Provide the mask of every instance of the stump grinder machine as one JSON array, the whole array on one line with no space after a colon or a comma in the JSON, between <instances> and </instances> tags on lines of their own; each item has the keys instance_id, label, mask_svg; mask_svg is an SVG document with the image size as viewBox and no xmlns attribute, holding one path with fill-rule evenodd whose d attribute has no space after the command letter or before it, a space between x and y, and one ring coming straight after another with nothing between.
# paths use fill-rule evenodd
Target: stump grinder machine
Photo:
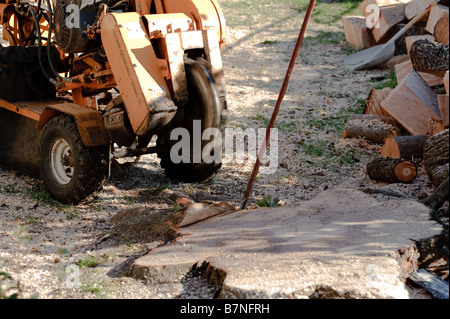
<instances>
[{"instance_id":1,"label":"stump grinder machine","mask_svg":"<svg viewBox=\"0 0 450 319\"><path fill-rule=\"evenodd\" d=\"M193 122L201 123L201 129L219 128L221 113L227 105L221 54L225 41L225 20L218 2L213 0L0 0L0 21L4 41L0 48L0 163L41 178L48 192L62 203L78 203L101 189L110 176L111 162L115 157L136 156L156 153L161 160L161 166L169 178L186 182L196 182L204 180L215 174L221 165L218 161L185 161L177 163L171 160L170 152L176 142L170 138L172 130L182 127L191 133L195 128ZM154 136L157 144L149 144ZM201 140L203 146L210 140Z\"/></svg>"}]
</instances>

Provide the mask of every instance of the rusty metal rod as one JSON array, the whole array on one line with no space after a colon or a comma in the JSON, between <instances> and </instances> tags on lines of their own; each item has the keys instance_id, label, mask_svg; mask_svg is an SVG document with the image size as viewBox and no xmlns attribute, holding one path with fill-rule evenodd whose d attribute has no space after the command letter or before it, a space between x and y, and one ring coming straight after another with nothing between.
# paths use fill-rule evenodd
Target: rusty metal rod
<instances>
[{"instance_id":1,"label":"rusty metal rod","mask_svg":"<svg viewBox=\"0 0 450 319\"><path fill-rule=\"evenodd\" d=\"M261 160L263 157L269 144L271 131L274 126L283 100L289 84L290 78L292 74L300 49L302 43L304 38L305 33L316 2L316 0L310 0L310 2L303 21L297 42L295 46L281 90L279 95L270 121L267 128L266 133L265 142L262 146L253 169L247 188L245 192L243 201L240 209L245 209L248 200L253 188L254 183L258 173L261 164Z\"/></svg>"}]
</instances>

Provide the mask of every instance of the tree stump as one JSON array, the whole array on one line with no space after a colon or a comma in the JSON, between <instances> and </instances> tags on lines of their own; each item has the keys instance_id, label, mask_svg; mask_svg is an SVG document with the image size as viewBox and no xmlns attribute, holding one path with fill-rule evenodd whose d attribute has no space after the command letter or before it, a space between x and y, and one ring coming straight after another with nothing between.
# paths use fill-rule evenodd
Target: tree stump
<instances>
[{"instance_id":1,"label":"tree stump","mask_svg":"<svg viewBox=\"0 0 450 319\"><path fill-rule=\"evenodd\" d=\"M381 155L384 159L388 157L397 159L402 158L408 160L418 159L422 159L424 150L425 144L428 139L428 135L418 135L416 136L393 136L386 139L384 145L381 149Z\"/></svg>"},{"instance_id":2,"label":"tree stump","mask_svg":"<svg viewBox=\"0 0 450 319\"><path fill-rule=\"evenodd\" d=\"M423 164L426 171L429 177L430 181L434 182L433 181L433 172L437 167L445 165L449 163L449 128L429 138L425 144L424 151Z\"/></svg>"},{"instance_id":3,"label":"tree stump","mask_svg":"<svg viewBox=\"0 0 450 319\"><path fill-rule=\"evenodd\" d=\"M412 181L417 175L417 167L413 162L402 159L382 158L376 158L367 164L367 173L370 179L377 181L385 182L390 183L407 183Z\"/></svg>"},{"instance_id":4,"label":"tree stump","mask_svg":"<svg viewBox=\"0 0 450 319\"><path fill-rule=\"evenodd\" d=\"M410 58L414 68L414 70L418 71L437 72L444 72L449 70L449 45L430 41L426 39L422 40L417 40L411 45Z\"/></svg>"}]
</instances>

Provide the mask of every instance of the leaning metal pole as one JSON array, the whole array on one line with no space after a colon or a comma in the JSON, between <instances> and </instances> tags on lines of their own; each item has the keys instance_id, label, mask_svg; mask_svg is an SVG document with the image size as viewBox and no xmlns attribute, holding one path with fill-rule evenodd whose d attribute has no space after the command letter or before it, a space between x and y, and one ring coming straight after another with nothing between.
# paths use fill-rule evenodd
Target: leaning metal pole
<instances>
[{"instance_id":1,"label":"leaning metal pole","mask_svg":"<svg viewBox=\"0 0 450 319\"><path fill-rule=\"evenodd\" d=\"M294 49L282 87L279 95L270 121L266 130L265 143L261 146L260 151L255 164L248 184L245 192L243 201L240 209L245 209L248 200L253 188L253 186L261 165L261 161L265 153L269 143L271 131L274 126L283 100L289 84L290 78L292 74L300 49L302 43L304 38L305 33L316 2L316 0L310 0L310 2L303 21L298 39Z\"/></svg>"}]
</instances>

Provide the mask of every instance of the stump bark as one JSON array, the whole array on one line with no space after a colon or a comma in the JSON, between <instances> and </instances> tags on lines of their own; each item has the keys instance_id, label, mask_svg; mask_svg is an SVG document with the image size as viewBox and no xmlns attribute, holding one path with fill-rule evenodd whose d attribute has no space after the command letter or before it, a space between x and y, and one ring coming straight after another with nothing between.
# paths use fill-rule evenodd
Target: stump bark
<instances>
[{"instance_id":1,"label":"stump bark","mask_svg":"<svg viewBox=\"0 0 450 319\"><path fill-rule=\"evenodd\" d=\"M417 167L413 162L403 159L381 158L377 158L368 163L367 168L367 173L370 179L377 181L385 182L390 183L407 183L412 181L417 175Z\"/></svg>"}]
</instances>

